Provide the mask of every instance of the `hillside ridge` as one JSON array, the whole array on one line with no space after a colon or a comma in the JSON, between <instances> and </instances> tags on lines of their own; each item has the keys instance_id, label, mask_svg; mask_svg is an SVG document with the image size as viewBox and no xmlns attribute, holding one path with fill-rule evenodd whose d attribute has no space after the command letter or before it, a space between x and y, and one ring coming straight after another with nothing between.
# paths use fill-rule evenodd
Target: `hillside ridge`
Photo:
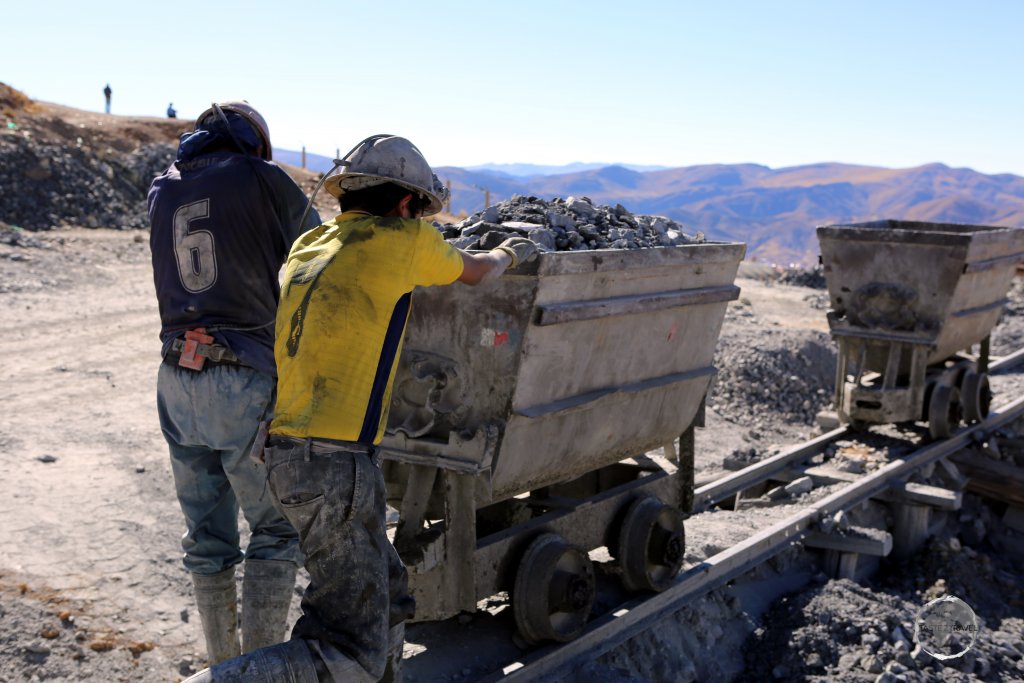
<instances>
[{"instance_id":1,"label":"hillside ridge","mask_svg":"<svg viewBox=\"0 0 1024 683\"><path fill-rule=\"evenodd\" d=\"M535 164L492 164L476 169L442 166L434 170L452 186L451 214L471 214L518 194L548 199L586 196L596 204L621 205L636 213L666 216L712 238L747 242L748 256L762 261L814 263L818 249L814 229L817 225L888 219L1024 226L1024 177L1006 173L989 175L936 162L902 170L832 161L774 169L760 164L708 164L650 170L625 163L524 176L503 172L498 168L553 169ZM0 221L31 229L44 229L58 225L146 227L145 196L151 179L172 161L179 134L193 126L189 120L107 115L36 101L0 82ZM275 157L308 193L332 159L307 153L307 169L300 169L301 153L275 148ZM317 206L328 215L335 209L330 196L317 196Z\"/></svg>"}]
</instances>

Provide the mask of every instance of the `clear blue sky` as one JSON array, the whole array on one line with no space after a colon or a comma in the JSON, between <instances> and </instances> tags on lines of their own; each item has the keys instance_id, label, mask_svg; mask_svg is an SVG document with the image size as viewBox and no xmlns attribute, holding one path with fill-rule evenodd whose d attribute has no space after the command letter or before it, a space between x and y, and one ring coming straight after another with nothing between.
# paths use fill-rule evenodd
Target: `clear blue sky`
<instances>
[{"instance_id":1,"label":"clear blue sky","mask_svg":"<svg viewBox=\"0 0 1024 683\"><path fill-rule=\"evenodd\" d=\"M1019 0L751 1L477 1L192 2L72 2L6 2L0 27L0 80L35 98L101 112L103 84L112 85L114 114L161 116L171 100L182 117L195 117L214 99L244 97L267 116L275 146L332 155L372 133L388 132L412 138L433 165L525 162L543 164L598 161L674 166L751 162L780 167L827 161L905 168L936 161L989 173L1024 173L1024 2Z\"/></svg>"}]
</instances>

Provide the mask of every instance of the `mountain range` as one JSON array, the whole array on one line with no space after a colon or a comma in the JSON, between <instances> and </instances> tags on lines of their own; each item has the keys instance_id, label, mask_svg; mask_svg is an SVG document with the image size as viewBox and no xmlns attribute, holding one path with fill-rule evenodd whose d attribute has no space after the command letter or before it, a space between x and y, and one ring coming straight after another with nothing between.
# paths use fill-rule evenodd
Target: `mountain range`
<instances>
[{"instance_id":1,"label":"mountain range","mask_svg":"<svg viewBox=\"0 0 1024 683\"><path fill-rule=\"evenodd\" d=\"M717 164L650 170L624 165L574 164L564 168L526 164L490 164L475 168L439 167L434 171L452 187L450 214L473 213L517 194L544 198L584 196L599 204L621 204L633 213L663 215L683 223L691 232L703 231L708 238L747 242L749 258L773 262L810 264L816 261L818 249L814 228L819 225L889 219L1014 226L1024 226L1024 177L1008 174L987 175L967 168L954 168L938 163L903 169L833 163L821 163L777 169L755 164ZM331 167L331 159L307 154L307 168L323 172ZM301 159L291 159L287 150L275 150L275 158L298 166Z\"/></svg>"},{"instance_id":2,"label":"mountain range","mask_svg":"<svg viewBox=\"0 0 1024 683\"><path fill-rule=\"evenodd\" d=\"M818 246L814 228L819 225L889 219L1016 226L1024 226L1024 178L1009 174L987 175L964 168L953 168L937 163L906 169L894 169L833 163L825 163L778 169L753 164L692 166L639 173L621 166L554 175L515 178L490 172L447 167L436 168L438 175L452 183L452 213L477 211L484 208L485 189L492 204L516 193L544 197L586 196L597 204L621 204L634 213L664 215L683 223L690 231L703 231L708 238L743 241L748 244L748 256L764 261L810 264L817 260Z\"/></svg>"}]
</instances>

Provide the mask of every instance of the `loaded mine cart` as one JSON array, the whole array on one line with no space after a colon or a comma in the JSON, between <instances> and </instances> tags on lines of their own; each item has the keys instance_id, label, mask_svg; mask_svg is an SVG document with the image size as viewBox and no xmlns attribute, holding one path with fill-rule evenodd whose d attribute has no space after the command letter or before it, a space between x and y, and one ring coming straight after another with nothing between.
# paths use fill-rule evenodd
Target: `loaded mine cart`
<instances>
[{"instance_id":1,"label":"loaded mine cart","mask_svg":"<svg viewBox=\"0 0 1024 683\"><path fill-rule=\"evenodd\" d=\"M861 427L874 423L927 421L933 438L948 437L961 421L976 422L988 416L991 394L987 375L991 330L999 320L1016 267L1024 258L1024 230L1015 228L889 220L817 228L823 268L830 296L829 324L838 348L835 402L841 422Z\"/></svg>"},{"instance_id":2,"label":"loaded mine cart","mask_svg":"<svg viewBox=\"0 0 1024 683\"><path fill-rule=\"evenodd\" d=\"M660 248L546 253L495 280L472 288L461 285L416 290L392 395L388 434L381 443L389 501L400 513L394 541L410 572L410 585L417 602L416 620L437 620L476 610L478 601L508 590L518 631L529 641L569 641L582 631L595 597L595 572L587 552L605 545L616 559L626 588L636 591L662 591L672 583L683 562L684 548L683 514L693 505L693 427L702 423L704 399L715 374L712 359L728 302L739 296L733 281L746 248L742 243L701 243ZM664 446L667 458L648 453Z\"/></svg>"}]
</instances>

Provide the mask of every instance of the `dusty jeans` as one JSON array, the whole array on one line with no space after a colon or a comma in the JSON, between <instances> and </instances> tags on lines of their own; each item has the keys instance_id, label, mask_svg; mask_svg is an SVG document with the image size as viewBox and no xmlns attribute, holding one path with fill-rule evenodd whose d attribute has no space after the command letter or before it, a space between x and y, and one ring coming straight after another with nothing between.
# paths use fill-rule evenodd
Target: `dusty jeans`
<instances>
[{"instance_id":1,"label":"dusty jeans","mask_svg":"<svg viewBox=\"0 0 1024 683\"><path fill-rule=\"evenodd\" d=\"M383 675L387 658L389 628L412 615L414 603L408 592L407 572L386 534L386 495L383 475L373 456L360 446L338 446L336 450L310 449L305 442L272 436L266 450L269 485L281 512L296 527L310 580L301 603L303 614L292 631L292 638L317 640L324 660L331 647L356 661L376 680Z\"/></svg>"},{"instance_id":2,"label":"dusty jeans","mask_svg":"<svg viewBox=\"0 0 1024 683\"><path fill-rule=\"evenodd\" d=\"M298 562L298 536L294 529L275 508L266 487L266 469L248 457L248 449L263 414L273 397L274 378L249 367L223 365L208 367L198 372L163 362L158 373L158 412L163 433L168 443L177 496L186 520L186 532L182 539L185 566L190 571L201 574L216 574L248 558ZM252 532L245 553L241 551L238 523L239 503Z\"/></svg>"}]
</instances>

